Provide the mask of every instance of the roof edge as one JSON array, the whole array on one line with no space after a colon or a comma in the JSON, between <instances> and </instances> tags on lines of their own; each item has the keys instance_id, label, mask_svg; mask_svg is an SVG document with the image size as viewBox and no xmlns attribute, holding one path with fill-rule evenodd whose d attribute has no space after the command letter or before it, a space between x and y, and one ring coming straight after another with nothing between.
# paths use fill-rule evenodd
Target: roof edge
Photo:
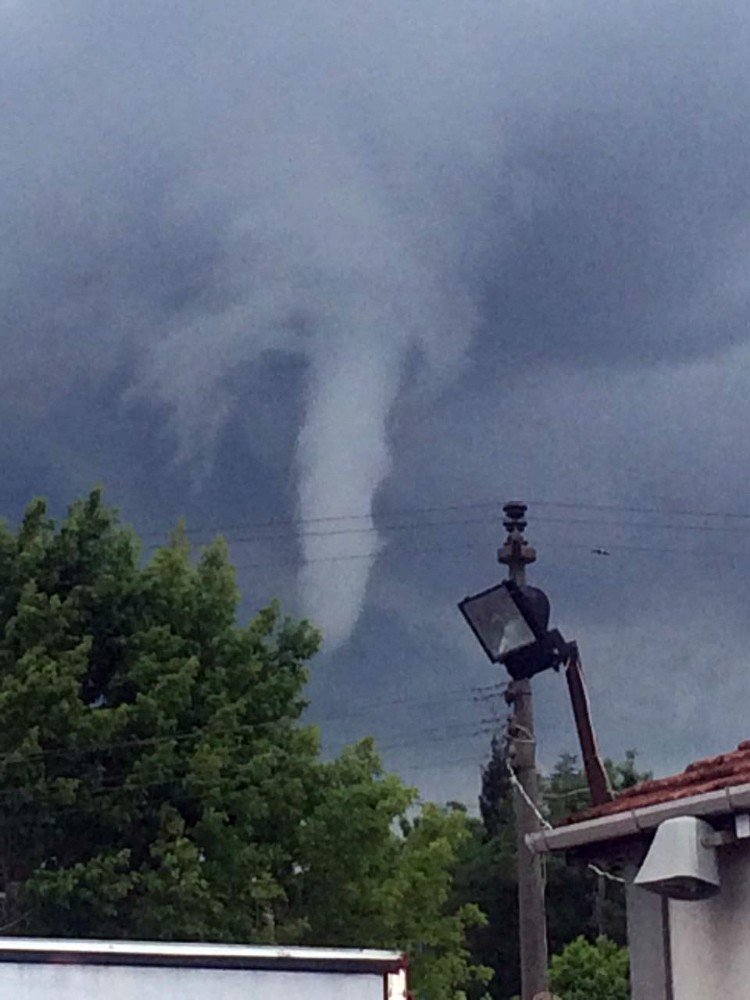
<instances>
[{"instance_id":1,"label":"roof edge","mask_svg":"<svg viewBox=\"0 0 750 1000\"><path fill-rule=\"evenodd\" d=\"M608 815L526 835L526 844L533 854L543 854L595 843L602 843L651 830L667 819L679 816L700 816L721 815L750 811L750 781L717 790L613 813Z\"/></svg>"},{"instance_id":2,"label":"roof edge","mask_svg":"<svg viewBox=\"0 0 750 1000\"><path fill-rule=\"evenodd\" d=\"M252 946L212 943L122 941L86 939L7 938L0 939L0 963L12 962L183 967L221 969L270 970L307 972L390 973L405 969L409 963L401 952L371 949L349 949L273 946Z\"/></svg>"}]
</instances>

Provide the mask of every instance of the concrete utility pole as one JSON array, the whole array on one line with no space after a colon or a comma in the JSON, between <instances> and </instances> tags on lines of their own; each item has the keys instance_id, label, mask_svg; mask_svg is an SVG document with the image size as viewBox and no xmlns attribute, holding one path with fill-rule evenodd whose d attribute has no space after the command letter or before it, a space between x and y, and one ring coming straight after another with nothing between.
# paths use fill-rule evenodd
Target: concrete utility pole
<instances>
[{"instance_id":1,"label":"concrete utility pole","mask_svg":"<svg viewBox=\"0 0 750 1000\"><path fill-rule=\"evenodd\" d=\"M515 815L516 819L520 951L521 962L522 1000L531 1000L547 989L548 948L541 857L532 853L526 845L525 835L540 830L540 824L533 810L516 789L515 796ZM513 707L511 736L514 768L520 783L531 801L538 806L539 798L536 765L531 683L529 679L511 681L506 698ZM526 566L536 560L536 552L524 538L526 505L512 501L503 507L506 518L503 524L508 533L504 546L498 551L498 562L508 566L510 580L522 587L526 582Z\"/></svg>"}]
</instances>

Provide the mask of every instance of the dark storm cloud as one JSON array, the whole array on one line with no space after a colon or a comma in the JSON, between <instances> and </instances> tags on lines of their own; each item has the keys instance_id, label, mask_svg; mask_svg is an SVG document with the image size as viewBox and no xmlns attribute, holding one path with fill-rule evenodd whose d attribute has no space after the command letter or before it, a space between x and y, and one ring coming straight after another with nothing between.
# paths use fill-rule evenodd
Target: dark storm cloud
<instances>
[{"instance_id":1,"label":"dark storm cloud","mask_svg":"<svg viewBox=\"0 0 750 1000\"><path fill-rule=\"evenodd\" d=\"M508 371L491 390L471 377L418 415L413 408L398 421L399 454L387 500L389 508L410 508L429 496L432 506L521 495L531 500L529 535L540 553L529 577L551 595L554 623L581 643L601 742L606 753L620 757L628 747L638 747L644 763L661 772L680 768L696 756L728 748L745 737L748 676L746 612L750 572L750 522L745 518L677 516L675 510L750 512L746 470L750 467L748 375L750 351L745 344L719 357L638 368L621 366ZM449 627L460 628L455 601L492 583L499 575L493 552L504 536L498 513L486 507L423 516L425 520L458 520L466 523L410 533L411 552L400 553L398 538L380 560L370 601L384 604L409 634L423 640L434 629L440 642L412 650L413 662L393 676L396 689L415 676L409 694L449 686L460 676L467 686L501 679L476 648L459 649ZM563 681L552 676L536 681L540 753L548 766L559 752L577 749ZM445 711L462 711L469 733L486 714L448 698ZM366 656L372 672L382 660L399 662L399 648L383 650L381 639ZM425 628L424 601L436 608L429 630ZM564 505L568 502L614 505L614 509ZM660 508L641 515L627 508ZM462 778L455 776L452 786L457 795ZM424 709L423 724L428 725L431 709Z\"/></svg>"},{"instance_id":2,"label":"dark storm cloud","mask_svg":"<svg viewBox=\"0 0 750 1000\"><path fill-rule=\"evenodd\" d=\"M748 250L750 131L748 99L748 19L740 9L706 7L624 4L593 30L590 21L570 43L569 64L560 76L561 94L544 105L540 114L514 118L507 132L512 156L534 177L538 203L510 253L502 255L499 268L490 261L484 277L486 335L477 350L486 349L491 339L502 351L546 361L646 363L716 352L747 337L748 284L736 267L746 270Z\"/></svg>"},{"instance_id":3,"label":"dark storm cloud","mask_svg":"<svg viewBox=\"0 0 750 1000\"><path fill-rule=\"evenodd\" d=\"M495 492L625 502L645 497L654 505L710 506L717 491L728 507L745 507L750 206L748 193L749 17L740 3L508 3L284 2L263 9L246 3L30 2L0 6L2 232L0 326L7 504L41 489L60 497L103 477L143 526L190 505L203 521L222 525L262 514L370 514L372 507L447 505ZM446 682L472 655L445 617L477 570L473 555L446 556L442 566L398 553L383 531L384 559L316 561L375 552L377 534L301 537L303 605L324 622L333 641L344 642L366 612L352 647L329 661L328 699L346 679L351 649L360 650L362 676L374 677L379 655L391 658L378 692L429 682L430 669ZM589 641L601 653L642 641L616 621L617 586L583 576L577 606L597 594ZM708 651L717 619L739 649L737 620L708 613L694 643ZM247 564L295 556L263 541ZM433 635L422 667L417 666L420 627ZM268 586L290 587L288 572L269 569ZM551 585L563 588L565 569L550 565ZM257 591L264 571L245 571ZM383 516L356 523L374 529Z\"/></svg>"}]
</instances>

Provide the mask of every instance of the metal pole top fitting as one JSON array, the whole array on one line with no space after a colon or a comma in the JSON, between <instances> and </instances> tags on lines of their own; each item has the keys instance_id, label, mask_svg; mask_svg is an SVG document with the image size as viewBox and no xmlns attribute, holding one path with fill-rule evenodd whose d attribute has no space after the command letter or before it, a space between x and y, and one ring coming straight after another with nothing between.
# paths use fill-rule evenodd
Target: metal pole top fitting
<instances>
[{"instance_id":1,"label":"metal pole top fitting","mask_svg":"<svg viewBox=\"0 0 750 1000\"><path fill-rule=\"evenodd\" d=\"M537 556L535 550L527 541L524 535L527 524L526 516L527 505L518 501L512 501L506 503L503 507L505 518L503 522L505 528L508 533L504 545L499 549L497 554L498 562L513 568L520 568L536 561Z\"/></svg>"}]
</instances>

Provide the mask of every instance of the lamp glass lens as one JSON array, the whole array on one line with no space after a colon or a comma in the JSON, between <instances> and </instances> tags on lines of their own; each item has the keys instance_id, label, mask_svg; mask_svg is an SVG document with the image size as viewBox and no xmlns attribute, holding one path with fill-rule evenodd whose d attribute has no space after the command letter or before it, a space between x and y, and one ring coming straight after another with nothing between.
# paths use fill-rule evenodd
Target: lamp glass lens
<instances>
[{"instance_id":1,"label":"lamp glass lens","mask_svg":"<svg viewBox=\"0 0 750 1000\"><path fill-rule=\"evenodd\" d=\"M534 642L535 637L506 588L501 586L484 594L471 599L465 603L464 608L475 630L493 659L499 659L511 651Z\"/></svg>"}]
</instances>

